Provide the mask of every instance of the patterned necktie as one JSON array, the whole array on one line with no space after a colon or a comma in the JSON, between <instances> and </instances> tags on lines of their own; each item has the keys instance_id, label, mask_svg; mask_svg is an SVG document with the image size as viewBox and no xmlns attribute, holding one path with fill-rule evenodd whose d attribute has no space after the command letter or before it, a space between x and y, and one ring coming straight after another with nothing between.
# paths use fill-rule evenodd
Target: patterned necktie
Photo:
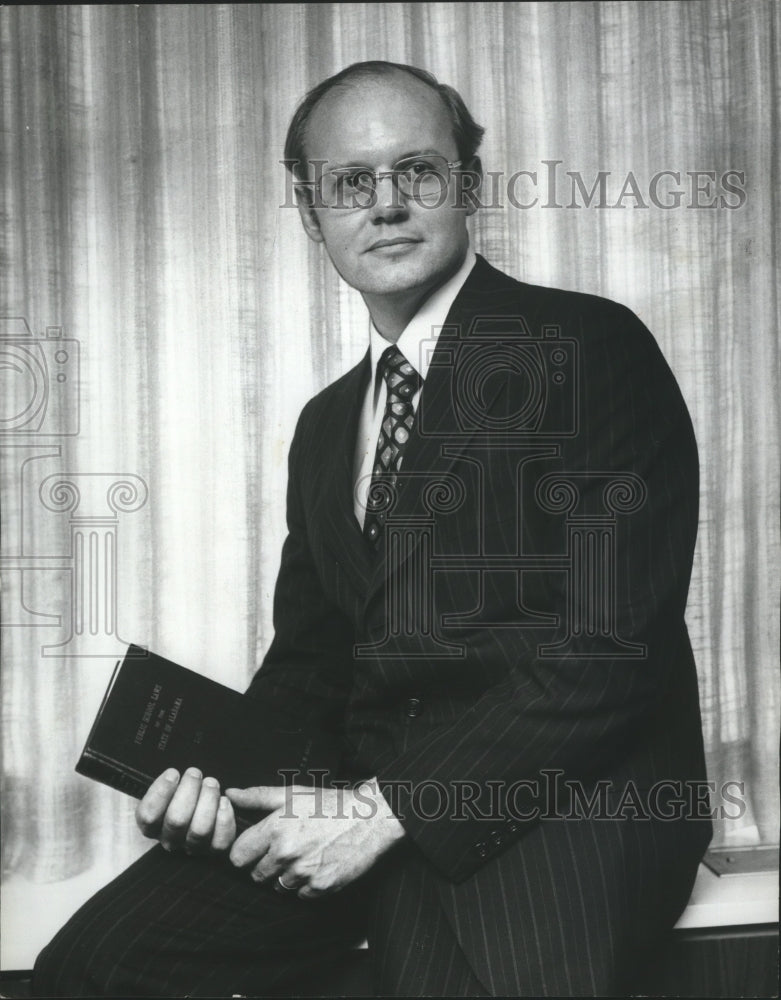
<instances>
[{"instance_id":1,"label":"patterned necktie","mask_svg":"<svg viewBox=\"0 0 781 1000\"><path fill-rule=\"evenodd\" d=\"M414 421L413 397L421 385L421 378L396 346L392 345L383 352L377 365L387 386L387 396L385 409L377 444L363 530L365 538L374 544L378 542L385 519L385 511L388 491L395 483L400 466L404 448L409 438Z\"/></svg>"}]
</instances>

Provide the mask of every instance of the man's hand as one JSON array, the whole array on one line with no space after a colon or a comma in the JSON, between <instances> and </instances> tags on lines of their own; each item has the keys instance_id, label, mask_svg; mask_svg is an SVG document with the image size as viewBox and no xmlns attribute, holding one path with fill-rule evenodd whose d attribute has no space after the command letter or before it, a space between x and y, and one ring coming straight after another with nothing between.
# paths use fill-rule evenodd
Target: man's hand
<instances>
[{"instance_id":1,"label":"man's hand","mask_svg":"<svg viewBox=\"0 0 781 1000\"><path fill-rule=\"evenodd\" d=\"M188 768L180 779L178 772L172 768L158 776L136 807L136 821L144 836L158 840L169 852L182 847L188 853L223 852L228 850L236 838L236 824L233 808L226 796L221 796L218 781L211 777L203 778L198 768Z\"/></svg>"},{"instance_id":2,"label":"man's hand","mask_svg":"<svg viewBox=\"0 0 781 1000\"><path fill-rule=\"evenodd\" d=\"M231 848L230 859L237 867L252 867L251 876L258 883L282 877L283 887L296 888L301 899L312 899L338 891L368 871L379 857L405 834L373 779L363 783L356 790L334 789L321 790L299 785L227 789L226 794L235 806L244 809L272 810L270 814L240 835Z\"/></svg>"}]
</instances>

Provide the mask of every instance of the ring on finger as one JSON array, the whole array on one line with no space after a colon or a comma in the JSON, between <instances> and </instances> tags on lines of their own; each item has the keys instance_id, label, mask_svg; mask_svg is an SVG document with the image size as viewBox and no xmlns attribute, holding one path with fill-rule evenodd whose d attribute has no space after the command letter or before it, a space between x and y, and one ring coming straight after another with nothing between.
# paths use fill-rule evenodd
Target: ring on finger
<instances>
[{"instance_id":1,"label":"ring on finger","mask_svg":"<svg viewBox=\"0 0 781 1000\"><path fill-rule=\"evenodd\" d=\"M275 890L281 893L294 893L298 891L298 887L287 885L283 880L282 876L278 876L274 885Z\"/></svg>"}]
</instances>

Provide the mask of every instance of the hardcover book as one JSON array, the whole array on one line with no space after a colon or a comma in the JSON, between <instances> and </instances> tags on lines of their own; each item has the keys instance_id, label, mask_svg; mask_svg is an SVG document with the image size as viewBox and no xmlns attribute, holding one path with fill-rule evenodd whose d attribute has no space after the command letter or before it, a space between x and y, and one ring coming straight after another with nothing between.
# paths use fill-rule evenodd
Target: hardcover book
<instances>
[{"instance_id":1,"label":"hardcover book","mask_svg":"<svg viewBox=\"0 0 781 1000\"><path fill-rule=\"evenodd\" d=\"M322 733L313 734L288 725L259 700L243 694L140 647L131 645L124 659L117 664L75 771L140 799L161 772L172 766L181 772L189 766L199 767L204 775L218 778L221 788L284 784L280 769L301 771L300 777L287 779L302 784L323 783L324 772L335 773L339 755L336 739Z\"/></svg>"}]
</instances>

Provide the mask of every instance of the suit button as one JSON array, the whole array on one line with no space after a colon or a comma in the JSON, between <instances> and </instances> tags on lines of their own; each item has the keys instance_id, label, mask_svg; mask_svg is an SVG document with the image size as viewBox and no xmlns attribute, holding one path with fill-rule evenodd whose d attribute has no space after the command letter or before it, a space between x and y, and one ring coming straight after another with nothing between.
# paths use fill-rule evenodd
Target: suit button
<instances>
[{"instance_id":1,"label":"suit button","mask_svg":"<svg viewBox=\"0 0 781 1000\"><path fill-rule=\"evenodd\" d=\"M494 844L499 847L503 844L503 839L499 831L492 831L491 838Z\"/></svg>"},{"instance_id":2,"label":"suit button","mask_svg":"<svg viewBox=\"0 0 781 1000\"><path fill-rule=\"evenodd\" d=\"M406 715L411 718L414 718L418 716L422 710L422 704L420 699L412 696L406 703Z\"/></svg>"},{"instance_id":3,"label":"suit button","mask_svg":"<svg viewBox=\"0 0 781 1000\"><path fill-rule=\"evenodd\" d=\"M476 844L475 843L474 848L477 854L481 858L486 858L488 854L487 846L484 842L480 842Z\"/></svg>"},{"instance_id":4,"label":"suit button","mask_svg":"<svg viewBox=\"0 0 781 1000\"><path fill-rule=\"evenodd\" d=\"M512 833L516 833L518 829L518 824L514 820L509 823L508 828L511 834Z\"/></svg>"}]
</instances>

